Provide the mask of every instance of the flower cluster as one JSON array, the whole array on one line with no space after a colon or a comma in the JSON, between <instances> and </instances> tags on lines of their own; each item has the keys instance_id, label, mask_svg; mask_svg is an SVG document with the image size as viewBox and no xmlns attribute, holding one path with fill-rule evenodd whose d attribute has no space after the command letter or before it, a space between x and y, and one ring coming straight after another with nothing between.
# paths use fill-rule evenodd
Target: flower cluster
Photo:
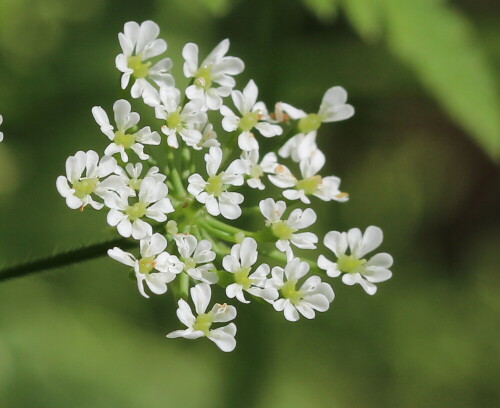
<instances>
[{"instance_id":1,"label":"flower cluster","mask_svg":"<svg viewBox=\"0 0 500 408\"><path fill-rule=\"evenodd\" d=\"M101 131L110 141L102 156L94 151L80 151L66 160L66 175L57 177L57 189L71 209L91 208L107 211L107 221L123 238L137 241L137 254L126 252L118 247L109 249L108 256L132 269L141 295L173 293L178 301L177 316L186 329L172 332L166 337L209 338L224 352L235 349L236 324L228 323L236 318L237 310L223 301L210 306L214 285L222 287L227 298L244 304L256 299L282 313L288 321L297 321L301 316L312 320L316 313L328 310L334 298L331 278L339 277L347 285L359 284L370 296L377 291L376 284L391 278L392 257L384 252L367 259L367 255L382 243L382 230L371 225L364 233L357 228L344 232L330 231L321 241L311 229L318 219L312 205L316 200L346 202L349 195L340 190L340 178L321 174L326 159L317 142L318 131L322 124L346 119L355 114L344 89L337 86L326 90L317 113L308 113L279 101L271 112L259 98L257 85L251 80L239 91L234 77L245 69L242 59L228 55L229 40L223 40L202 60L197 45L188 42L182 50L185 87L179 87L170 72L173 64L171 58L162 58L168 43L158 38L159 28L153 21L128 22L118 37L122 52L116 58L116 67L122 73L120 86L130 94L130 100L119 99L114 104L112 117L100 106L93 107L92 113ZM145 126L130 102L150 110L155 118ZM323 244L331 253L314 258L312 250ZM244 229L245 224L255 228Z\"/></svg>"}]
</instances>

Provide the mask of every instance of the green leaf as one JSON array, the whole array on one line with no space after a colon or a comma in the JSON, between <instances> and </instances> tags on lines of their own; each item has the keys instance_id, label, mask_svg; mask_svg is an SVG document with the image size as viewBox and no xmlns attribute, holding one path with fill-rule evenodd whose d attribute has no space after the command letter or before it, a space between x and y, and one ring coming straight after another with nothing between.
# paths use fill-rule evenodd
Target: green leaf
<instances>
[{"instance_id":1,"label":"green leaf","mask_svg":"<svg viewBox=\"0 0 500 408\"><path fill-rule=\"evenodd\" d=\"M500 127L500 100L496 89L492 70L471 27L465 17L445 3L434 0L378 0L383 7L387 26L387 38L389 46L396 55L413 68L423 83L448 112L450 116L473 136L477 143L494 158L499 157Z\"/></svg>"},{"instance_id":2,"label":"green leaf","mask_svg":"<svg viewBox=\"0 0 500 408\"><path fill-rule=\"evenodd\" d=\"M382 6L378 0L342 0L342 6L347 17L350 23L365 40L372 41L380 36L382 29L382 16L381 11Z\"/></svg>"},{"instance_id":3,"label":"green leaf","mask_svg":"<svg viewBox=\"0 0 500 408\"><path fill-rule=\"evenodd\" d=\"M321 20L330 20L336 16L338 5L338 0L302 0L305 5Z\"/></svg>"}]
</instances>

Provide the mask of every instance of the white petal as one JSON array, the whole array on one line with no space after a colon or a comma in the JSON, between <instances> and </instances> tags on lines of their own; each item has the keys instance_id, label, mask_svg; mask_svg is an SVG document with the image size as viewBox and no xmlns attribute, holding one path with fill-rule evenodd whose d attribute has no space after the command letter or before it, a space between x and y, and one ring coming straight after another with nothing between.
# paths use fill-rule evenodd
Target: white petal
<instances>
[{"instance_id":1,"label":"white petal","mask_svg":"<svg viewBox=\"0 0 500 408\"><path fill-rule=\"evenodd\" d=\"M208 338L214 342L221 350L225 352L229 352L233 351L236 346L236 341L234 337L236 331L236 327L232 322L230 324L224 327L213 330L210 331Z\"/></svg>"},{"instance_id":2,"label":"white petal","mask_svg":"<svg viewBox=\"0 0 500 408\"><path fill-rule=\"evenodd\" d=\"M241 266L245 268L245 267L249 267L253 265L257 260L258 255L257 248L257 242L252 238L248 237L242 240L240 251Z\"/></svg>"},{"instance_id":3,"label":"white petal","mask_svg":"<svg viewBox=\"0 0 500 408\"><path fill-rule=\"evenodd\" d=\"M193 302L195 306L196 311L198 315L205 313L206 310L210 301L211 295L211 289L209 285L205 283L200 283L193 287L192 287L190 291Z\"/></svg>"},{"instance_id":4,"label":"white petal","mask_svg":"<svg viewBox=\"0 0 500 408\"><path fill-rule=\"evenodd\" d=\"M114 247L114 248L108 250L108 255L112 258L116 260L121 263L131 267L134 267L136 260L136 259L132 254L125 252L119 248L118 247Z\"/></svg>"}]
</instances>

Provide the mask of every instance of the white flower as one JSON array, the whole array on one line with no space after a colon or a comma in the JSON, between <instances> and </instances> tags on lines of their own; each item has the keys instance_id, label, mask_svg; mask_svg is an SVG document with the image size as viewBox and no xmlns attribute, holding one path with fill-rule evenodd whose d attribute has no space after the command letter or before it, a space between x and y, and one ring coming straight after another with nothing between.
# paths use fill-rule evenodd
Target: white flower
<instances>
[{"instance_id":1,"label":"white flower","mask_svg":"<svg viewBox=\"0 0 500 408\"><path fill-rule=\"evenodd\" d=\"M213 128L213 125L210 123L199 125L195 125L195 128L201 132L202 134L201 140L193 147L197 150L204 148L216 147L220 147L220 143L217 139L217 135Z\"/></svg>"},{"instance_id":2,"label":"white flower","mask_svg":"<svg viewBox=\"0 0 500 408\"><path fill-rule=\"evenodd\" d=\"M325 165L325 156L318 149L315 154L311 157L300 160L300 168L303 179L297 180L294 176L290 177L291 173L277 171L275 176L270 176L271 181L280 187L294 187L294 189L288 189L283 192L283 196L290 200L300 199L304 204L310 204L309 195L313 195L324 201L329 201L333 200L343 202L348 201L348 194L344 193L339 190L340 183L340 179L334 176L322 177L316 173ZM293 185L286 185L291 181Z\"/></svg>"},{"instance_id":3,"label":"white flower","mask_svg":"<svg viewBox=\"0 0 500 408\"><path fill-rule=\"evenodd\" d=\"M118 233L126 238L131 236L135 239L142 239L152 235L152 229L151 225L142 220L144 216L159 222L163 222L167 220L166 214L175 211L169 199L166 197L168 193L168 188L164 183L157 180L153 177L147 177L142 181L138 195L138 201L129 206L129 197L115 195L105 203L110 209L107 218L108 225L117 226Z\"/></svg>"},{"instance_id":4,"label":"white flower","mask_svg":"<svg viewBox=\"0 0 500 408\"><path fill-rule=\"evenodd\" d=\"M82 209L89 204L95 209L101 209L103 204L94 200L92 196L94 194L105 200L115 195L111 190L118 190L122 187L122 183L118 176L111 176L101 182L101 179L114 172L117 166L116 160L108 156L103 156L100 161L98 154L91 150L86 152L80 151L73 156L69 157L66 162L66 176L58 176L56 183L58 192L64 197L69 208L74 209Z\"/></svg>"},{"instance_id":5,"label":"white flower","mask_svg":"<svg viewBox=\"0 0 500 408\"><path fill-rule=\"evenodd\" d=\"M110 124L108 116L102 107L96 106L92 108L92 113L101 130L111 141L104 153L109 156L116 153L120 153L122 161L128 162L127 148L133 150L141 160L147 160L150 156L144 153L144 145L159 145L161 141L160 135L155 131L151 131L149 126L143 128L135 132L127 133L128 130L136 126L140 119L139 114L131 111L131 106L129 102L125 100L117 100L113 106L114 116L117 129L115 131L114 127Z\"/></svg>"},{"instance_id":6,"label":"white flower","mask_svg":"<svg viewBox=\"0 0 500 408\"><path fill-rule=\"evenodd\" d=\"M343 87L336 86L327 90L323 97L318 113L305 114L305 112L285 103L280 103L280 108L293 119L298 121L297 127L300 133L290 139L279 151L280 156L285 157L292 157L293 160L298 162L312 153L316 150L316 133L322 123L334 122L347 119L354 115L354 109L351 105L346 103L347 99L347 93Z\"/></svg>"},{"instance_id":7,"label":"white flower","mask_svg":"<svg viewBox=\"0 0 500 408\"><path fill-rule=\"evenodd\" d=\"M141 163L131 164L133 163L128 163L125 167L125 169L119 166L116 168L115 172L123 181L124 188L123 191L119 191L119 195L124 195L132 197L136 197L136 191L139 191L143 178L152 177L158 182L164 182L166 178L165 174L159 173L159 168L155 166L151 167L147 172L145 176L141 179L141 175L143 168L143 164Z\"/></svg>"},{"instance_id":8,"label":"white flower","mask_svg":"<svg viewBox=\"0 0 500 408\"><path fill-rule=\"evenodd\" d=\"M183 337L189 339L194 339L202 337L206 337L215 343L222 351L227 352L233 351L236 345L236 341L234 337L237 329L234 323L214 329L211 328L214 323L224 323L233 320L236 316L237 312L235 307L225 304L215 304L211 310L207 313L206 312L211 296L211 289L209 285L204 282L192 287L190 291L197 315L195 318L190 307L186 301L181 298L178 303L177 315L179 319L187 328L186 330L179 330L171 332L166 336L169 338Z\"/></svg>"},{"instance_id":9,"label":"white flower","mask_svg":"<svg viewBox=\"0 0 500 408\"><path fill-rule=\"evenodd\" d=\"M222 125L227 132L232 132L238 130L241 132L238 138L238 144L241 149L246 151L259 149L258 143L251 131L255 128L264 136L268 138L282 134L283 130L280 126L269 123L269 115L263 102L257 102L258 90L256 85L253 80L250 80L242 92L234 90L231 94L233 102L240 113L241 117L236 116L231 109L226 106L222 106L220 110L223 116Z\"/></svg>"},{"instance_id":10,"label":"white flower","mask_svg":"<svg viewBox=\"0 0 500 408\"><path fill-rule=\"evenodd\" d=\"M235 219L239 217L242 211L239 205L243 202L244 198L242 194L234 192L227 192L228 186L241 186L244 181L242 174L246 171L241 160L236 160L230 164L226 171L218 173L219 168L222 160L222 150L218 147L210 147L209 152L205 155L206 167L208 178L206 182L198 173L191 175L188 179L188 192L195 196L198 201L206 206L208 213L214 216L221 215L228 219Z\"/></svg>"},{"instance_id":11,"label":"white flower","mask_svg":"<svg viewBox=\"0 0 500 408\"><path fill-rule=\"evenodd\" d=\"M215 284L218 280L218 275L214 272L215 268L211 262L215 259L216 255L211 249L213 245L207 240L201 240L199 243L194 235L177 234L173 236L183 265L183 270L191 277L196 280L210 284Z\"/></svg>"},{"instance_id":12,"label":"white flower","mask_svg":"<svg viewBox=\"0 0 500 408\"><path fill-rule=\"evenodd\" d=\"M272 198L268 198L259 202L260 211L266 219L266 226L270 227L273 234L278 240L275 245L280 251L285 252L290 256L291 250L290 243L301 249L315 249L318 239L316 235L310 232L297 233L297 231L311 226L317 219L316 213L312 209L308 208L306 210L296 209L291 212L287 220L280 220L286 209L286 205L284 201L275 202Z\"/></svg>"},{"instance_id":13,"label":"white flower","mask_svg":"<svg viewBox=\"0 0 500 408\"><path fill-rule=\"evenodd\" d=\"M279 149L278 154L282 157L286 158L290 157L294 161L298 163L299 162L314 155L319 149L316 143L316 139L317 131L306 133L300 133L295 135L291 138Z\"/></svg>"},{"instance_id":14,"label":"white flower","mask_svg":"<svg viewBox=\"0 0 500 408\"><path fill-rule=\"evenodd\" d=\"M176 148L180 147L176 135L178 134L188 146L196 146L200 141L202 137L201 132L194 126L204 124L208 121L206 113L202 111L204 102L200 99L195 99L187 103L183 107L180 103L180 92L177 88L169 87L161 87L159 93L151 94L147 97L147 103L155 108L156 118L164 120L165 124L161 128L162 132L167 136L167 144L171 147Z\"/></svg>"},{"instance_id":15,"label":"white flower","mask_svg":"<svg viewBox=\"0 0 500 408\"><path fill-rule=\"evenodd\" d=\"M343 232L331 231L327 233L324 239L324 244L328 248L335 254L337 258L336 262L330 261L321 254L318 259L318 266L326 271L329 277L336 277L343 273L342 280L346 285L353 285L357 283L361 285L365 292L371 295L375 294L377 290L375 283L386 281L392 277L392 273L389 269L393 263L393 258L388 253L379 253L373 256L368 260L364 258L366 254L377 248L383 242L383 234L380 228L373 226L369 226L363 235L359 228L350 229L347 233ZM348 248L351 254L346 254Z\"/></svg>"},{"instance_id":16,"label":"white flower","mask_svg":"<svg viewBox=\"0 0 500 408\"><path fill-rule=\"evenodd\" d=\"M250 177L246 180L249 187L264 190L265 186L261 180L262 176L265 174L274 174L277 163L277 158L275 153L271 152L267 153L259 164L259 150L251 150L242 152L241 159L246 163L247 173Z\"/></svg>"},{"instance_id":17,"label":"white flower","mask_svg":"<svg viewBox=\"0 0 500 408\"><path fill-rule=\"evenodd\" d=\"M177 275L182 271L182 264L177 257L166 252L167 242L166 238L160 234L156 233L149 238L140 240L140 250L141 258L137 259L132 254L125 252L118 247L108 250L108 255L112 258L126 265L131 266L134 270L137 281L139 291L143 297L149 298L145 291L144 284L146 284L152 292L159 295L167 292L167 283L173 281Z\"/></svg>"},{"instance_id":18,"label":"white flower","mask_svg":"<svg viewBox=\"0 0 500 408\"><path fill-rule=\"evenodd\" d=\"M318 130L322 123L326 123L344 120L348 119L354 115L354 109L351 105L346 103L347 99L347 93L343 87L335 86L327 90L323 97L318 113L307 114L303 111L296 108L286 103L280 103L281 109L293 119L299 119L298 128L301 133L307 133Z\"/></svg>"},{"instance_id":19,"label":"white flower","mask_svg":"<svg viewBox=\"0 0 500 408\"><path fill-rule=\"evenodd\" d=\"M298 281L308 273L309 269L309 265L305 262L301 262L299 258L294 258L283 268L277 266L272 269L272 279L269 279L267 285L280 291L281 298L273 302L274 309L278 311L284 311L285 318L290 321L296 321L300 318L299 313L308 319L315 318L315 311L323 312L328 310L330 304L334 298L334 292L330 285L321 281L320 277L316 276L311 276L297 289Z\"/></svg>"},{"instance_id":20,"label":"white flower","mask_svg":"<svg viewBox=\"0 0 500 408\"><path fill-rule=\"evenodd\" d=\"M186 44L182 52L183 57L185 61L183 68L184 74L187 78L193 78L193 84L186 89L186 96L190 99L196 99L200 98L204 101L204 105L210 110L218 110L222 104L222 98L228 96L235 85L235 81L232 76L241 73L244 68L244 64L242 60L235 57L225 56L229 48L229 40L225 39L218 44L199 66L198 63L198 48L196 44L192 43ZM214 87L214 83L220 85L219 87Z\"/></svg>"},{"instance_id":21,"label":"white flower","mask_svg":"<svg viewBox=\"0 0 500 408\"><path fill-rule=\"evenodd\" d=\"M252 238L247 237L239 244L235 244L231 249L231 254L223 257L223 266L225 270L233 274L235 283L229 284L226 288L226 293L229 298L235 298L244 303L250 303L245 298L243 290L255 296L260 297L270 302L278 298L278 292L272 287L265 288L268 274L270 273L270 267L266 264L262 264L256 269L254 273L250 274L252 267L257 260L258 255L257 248L257 242Z\"/></svg>"},{"instance_id":22,"label":"white flower","mask_svg":"<svg viewBox=\"0 0 500 408\"><path fill-rule=\"evenodd\" d=\"M119 34L119 41L123 52L117 56L115 61L117 69L123 73L121 80L121 86L124 90L128 85L132 75L135 81L131 89L131 97L136 98L155 89L148 79L151 80L159 86L173 86L174 82L173 78L168 72L172 66L172 61L168 58L162 59L153 65L149 60L165 52L167 48L167 43L162 39L157 39L160 30L157 24L151 21L146 21L140 24L133 22L127 22L124 26L124 32Z\"/></svg>"},{"instance_id":23,"label":"white flower","mask_svg":"<svg viewBox=\"0 0 500 408\"><path fill-rule=\"evenodd\" d=\"M0 132L0 142L2 142L4 138L3 132ZM4 116L0 115L0 126L3 122L3 117Z\"/></svg>"}]
</instances>

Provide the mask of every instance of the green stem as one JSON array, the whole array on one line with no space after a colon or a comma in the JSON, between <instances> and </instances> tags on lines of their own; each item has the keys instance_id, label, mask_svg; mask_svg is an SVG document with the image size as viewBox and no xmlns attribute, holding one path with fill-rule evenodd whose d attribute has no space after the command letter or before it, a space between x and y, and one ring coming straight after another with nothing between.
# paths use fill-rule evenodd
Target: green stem
<instances>
[{"instance_id":1,"label":"green stem","mask_svg":"<svg viewBox=\"0 0 500 408\"><path fill-rule=\"evenodd\" d=\"M185 195L185 190L176 163L174 156L173 149L169 148L167 152L167 158L171 179L176 191L178 197Z\"/></svg>"},{"instance_id":2,"label":"green stem","mask_svg":"<svg viewBox=\"0 0 500 408\"><path fill-rule=\"evenodd\" d=\"M201 233L203 238L211 242L213 251L215 251L217 255L221 256L221 257L229 254L230 250L226 247L225 248L221 248L220 244L215 240L212 237L207 231L206 229L202 228L201 229Z\"/></svg>"},{"instance_id":3,"label":"green stem","mask_svg":"<svg viewBox=\"0 0 500 408\"><path fill-rule=\"evenodd\" d=\"M187 300L189 297L189 276L186 272L182 272L180 275L179 288L179 296L184 299Z\"/></svg>"},{"instance_id":4,"label":"green stem","mask_svg":"<svg viewBox=\"0 0 500 408\"><path fill-rule=\"evenodd\" d=\"M254 237L255 233L241 229L241 228L231 226L212 217L206 217L204 221L207 224L214 228L215 228L233 235L235 234L239 234L243 233L245 236L250 237Z\"/></svg>"},{"instance_id":5,"label":"green stem","mask_svg":"<svg viewBox=\"0 0 500 408\"><path fill-rule=\"evenodd\" d=\"M16 278L40 272L49 269L64 267L72 264L97 258L106 255L108 250L118 245L122 249L134 248L138 243L125 238L119 238L113 240L80 248L67 251L63 253L57 254L44 258L0 269L0 281Z\"/></svg>"},{"instance_id":6,"label":"green stem","mask_svg":"<svg viewBox=\"0 0 500 408\"><path fill-rule=\"evenodd\" d=\"M236 243L238 243L236 238L234 234L229 233L216 228L207 223L201 222L200 221L199 225L208 232L218 238L227 242Z\"/></svg>"}]
</instances>

